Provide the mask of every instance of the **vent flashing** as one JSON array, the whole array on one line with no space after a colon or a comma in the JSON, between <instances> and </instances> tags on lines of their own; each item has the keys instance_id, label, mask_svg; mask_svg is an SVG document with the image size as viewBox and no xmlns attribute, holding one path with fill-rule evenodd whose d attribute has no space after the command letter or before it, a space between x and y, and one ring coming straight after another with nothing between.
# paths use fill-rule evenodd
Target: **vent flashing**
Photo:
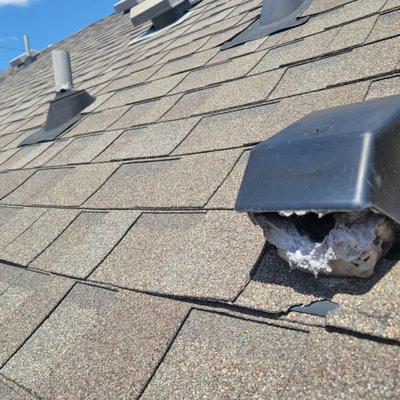
<instances>
[{"instance_id":1,"label":"vent flashing","mask_svg":"<svg viewBox=\"0 0 400 400\"><path fill-rule=\"evenodd\" d=\"M12 67L19 67L26 66L30 64L35 61L39 52L35 50L32 50L30 47L29 37L25 34L23 37L25 52L10 61L11 68Z\"/></svg>"},{"instance_id":2,"label":"vent flashing","mask_svg":"<svg viewBox=\"0 0 400 400\"><path fill-rule=\"evenodd\" d=\"M81 112L87 107L92 104L95 100L91 95L84 90L77 91L73 90L73 83L69 52L55 49L52 53L54 74L56 91L55 99L50 102L49 110L46 121L45 126L32 134L18 145L19 147L27 145L50 141L58 137L74 124L81 119Z\"/></svg>"},{"instance_id":3,"label":"vent flashing","mask_svg":"<svg viewBox=\"0 0 400 400\"><path fill-rule=\"evenodd\" d=\"M222 50L226 49L254 40L288 29L304 24L309 20L310 16L300 17L300 15L304 10L308 8L312 0L264 0L263 3L260 18L255 21L247 28L235 36L229 41L225 42L221 47Z\"/></svg>"}]
</instances>

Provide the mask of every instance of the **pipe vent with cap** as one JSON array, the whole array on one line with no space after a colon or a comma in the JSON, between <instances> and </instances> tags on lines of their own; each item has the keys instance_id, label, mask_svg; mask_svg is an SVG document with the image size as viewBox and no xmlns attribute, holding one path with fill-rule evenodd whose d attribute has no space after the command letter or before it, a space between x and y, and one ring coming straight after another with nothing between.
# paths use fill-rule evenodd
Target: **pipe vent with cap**
<instances>
[{"instance_id":1,"label":"pipe vent with cap","mask_svg":"<svg viewBox=\"0 0 400 400\"><path fill-rule=\"evenodd\" d=\"M308 16L300 17L301 13L308 8L312 0L263 0L262 8L260 17L244 30L225 43L221 47L222 50L229 48L276 33L285 30L301 25L307 22L310 17Z\"/></svg>"},{"instance_id":2,"label":"pipe vent with cap","mask_svg":"<svg viewBox=\"0 0 400 400\"><path fill-rule=\"evenodd\" d=\"M12 67L19 67L26 66L30 64L35 61L39 52L35 50L31 49L30 44L29 38L27 35L23 35L23 37L25 52L10 61L11 68Z\"/></svg>"},{"instance_id":3,"label":"pipe vent with cap","mask_svg":"<svg viewBox=\"0 0 400 400\"><path fill-rule=\"evenodd\" d=\"M152 21L154 30L162 29L174 23L186 14L190 9L192 5L189 0L144 0L132 8L130 12L130 16L132 23L135 27L140 25L150 20Z\"/></svg>"},{"instance_id":4,"label":"pipe vent with cap","mask_svg":"<svg viewBox=\"0 0 400 400\"><path fill-rule=\"evenodd\" d=\"M73 80L70 57L68 51L58 50L52 50L52 56L53 66L56 94L54 99L50 103L49 109L46 121L45 126L31 135L18 145L19 147L31 144L39 143L54 140L74 124L81 119L81 112L96 100L85 90L73 90Z\"/></svg>"}]
</instances>

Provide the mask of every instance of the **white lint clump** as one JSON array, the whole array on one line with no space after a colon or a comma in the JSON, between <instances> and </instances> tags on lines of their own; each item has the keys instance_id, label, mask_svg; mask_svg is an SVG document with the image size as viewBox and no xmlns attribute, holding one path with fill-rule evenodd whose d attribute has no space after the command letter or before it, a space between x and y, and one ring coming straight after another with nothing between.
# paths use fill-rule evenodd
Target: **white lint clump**
<instances>
[{"instance_id":1,"label":"white lint clump","mask_svg":"<svg viewBox=\"0 0 400 400\"><path fill-rule=\"evenodd\" d=\"M356 213L339 213L331 214L332 227L328 228L325 237L317 240L300 227L303 217L299 216L284 217L277 214L254 214L250 216L254 222L262 227L267 241L276 247L279 256L288 262L291 267L317 275L348 276L366 278L372 275L377 261L383 256L393 243L396 231L395 225L384 216L368 211ZM318 224L318 220L313 226L314 232Z\"/></svg>"}]
</instances>

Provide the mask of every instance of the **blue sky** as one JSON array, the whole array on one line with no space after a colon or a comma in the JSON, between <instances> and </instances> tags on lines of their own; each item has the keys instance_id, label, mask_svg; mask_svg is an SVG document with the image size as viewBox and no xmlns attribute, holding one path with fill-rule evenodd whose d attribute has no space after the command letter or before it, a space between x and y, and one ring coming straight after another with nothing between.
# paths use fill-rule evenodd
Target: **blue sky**
<instances>
[{"instance_id":1,"label":"blue sky","mask_svg":"<svg viewBox=\"0 0 400 400\"><path fill-rule=\"evenodd\" d=\"M0 71L8 67L8 61L23 52L22 34L29 34L32 49L41 50L54 43L72 34L83 27L102 18L113 12L113 4L117 1L109 0L0 0Z\"/></svg>"}]
</instances>

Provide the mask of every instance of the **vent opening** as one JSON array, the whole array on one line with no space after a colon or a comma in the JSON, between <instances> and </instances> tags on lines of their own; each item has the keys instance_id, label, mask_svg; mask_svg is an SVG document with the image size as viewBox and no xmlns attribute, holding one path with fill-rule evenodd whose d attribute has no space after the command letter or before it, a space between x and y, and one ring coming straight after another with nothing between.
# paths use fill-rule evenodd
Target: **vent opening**
<instances>
[{"instance_id":1,"label":"vent opening","mask_svg":"<svg viewBox=\"0 0 400 400\"><path fill-rule=\"evenodd\" d=\"M226 49L254 40L288 29L304 24L309 20L310 16L300 17L300 15L304 10L308 8L312 0L264 0L263 3L260 17L244 30L225 43L221 47L222 50Z\"/></svg>"},{"instance_id":2,"label":"vent opening","mask_svg":"<svg viewBox=\"0 0 400 400\"><path fill-rule=\"evenodd\" d=\"M283 259L288 262L290 267L316 275L348 276L362 278L370 277L378 260L386 254L393 244L398 227L385 216L367 210L359 212L343 213L331 213L319 216L313 212L299 215L284 216L278 213L249 214L252 221L263 229L264 235L267 241L276 248L277 254Z\"/></svg>"},{"instance_id":3,"label":"vent opening","mask_svg":"<svg viewBox=\"0 0 400 400\"><path fill-rule=\"evenodd\" d=\"M53 65L56 93L55 97L50 103L49 109L46 121L45 126L31 135L19 144L19 147L27 145L39 143L54 140L74 124L81 119L81 112L87 107L92 104L95 100L91 95L84 90L73 90L73 83L71 66L69 53L61 50L54 50L52 53Z\"/></svg>"}]
</instances>

